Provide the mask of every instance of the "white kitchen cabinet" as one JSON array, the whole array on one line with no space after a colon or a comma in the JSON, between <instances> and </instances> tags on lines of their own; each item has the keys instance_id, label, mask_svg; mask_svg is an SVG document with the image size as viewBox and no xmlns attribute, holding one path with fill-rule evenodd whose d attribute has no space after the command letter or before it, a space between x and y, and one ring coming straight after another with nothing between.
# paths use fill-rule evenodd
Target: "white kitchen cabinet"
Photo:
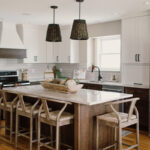
<instances>
[{"instance_id":1,"label":"white kitchen cabinet","mask_svg":"<svg viewBox=\"0 0 150 150\"><path fill-rule=\"evenodd\" d=\"M57 42L53 43L53 52L54 62L57 63L79 63L79 41L73 40L70 39L70 36L71 32L70 28L64 28L66 29L61 29L62 38L62 42Z\"/></svg>"},{"instance_id":2,"label":"white kitchen cabinet","mask_svg":"<svg viewBox=\"0 0 150 150\"><path fill-rule=\"evenodd\" d=\"M46 42L46 63L54 63L55 61L53 50L53 43L51 42Z\"/></svg>"},{"instance_id":3,"label":"white kitchen cabinet","mask_svg":"<svg viewBox=\"0 0 150 150\"><path fill-rule=\"evenodd\" d=\"M27 50L27 58L24 59L24 63L46 63L46 43L45 38L46 34L46 30L45 26L33 25L20 25L21 29L20 30L22 35L21 39L23 40L24 45Z\"/></svg>"},{"instance_id":4,"label":"white kitchen cabinet","mask_svg":"<svg viewBox=\"0 0 150 150\"><path fill-rule=\"evenodd\" d=\"M130 18L122 20L122 63L150 63L149 51L150 49L150 42L147 40L150 39L150 27L149 29L150 23L150 16L142 16L138 17Z\"/></svg>"},{"instance_id":5,"label":"white kitchen cabinet","mask_svg":"<svg viewBox=\"0 0 150 150\"><path fill-rule=\"evenodd\" d=\"M54 42L53 45L53 53L54 63L62 63L61 56L61 42ZM64 55L63 52L62 55Z\"/></svg>"},{"instance_id":6,"label":"white kitchen cabinet","mask_svg":"<svg viewBox=\"0 0 150 150\"><path fill-rule=\"evenodd\" d=\"M145 16L143 17L139 17L138 22L139 20L138 26L139 24L139 37L138 35L139 39L139 56L140 54L139 58L139 61L143 63L150 63L150 40L149 42L150 38L150 16Z\"/></svg>"}]
</instances>

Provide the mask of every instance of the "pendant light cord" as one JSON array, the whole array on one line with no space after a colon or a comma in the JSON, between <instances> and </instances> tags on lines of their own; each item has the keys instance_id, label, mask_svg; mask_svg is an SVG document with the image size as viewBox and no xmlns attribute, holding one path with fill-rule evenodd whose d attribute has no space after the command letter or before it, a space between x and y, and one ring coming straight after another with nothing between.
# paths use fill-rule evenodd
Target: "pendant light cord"
<instances>
[{"instance_id":1,"label":"pendant light cord","mask_svg":"<svg viewBox=\"0 0 150 150\"><path fill-rule=\"evenodd\" d=\"M55 24L55 9L53 9L53 24Z\"/></svg>"},{"instance_id":2,"label":"pendant light cord","mask_svg":"<svg viewBox=\"0 0 150 150\"><path fill-rule=\"evenodd\" d=\"M79 21L81 18L81 2L79 2Z\"/></svg>"}]
</instances>

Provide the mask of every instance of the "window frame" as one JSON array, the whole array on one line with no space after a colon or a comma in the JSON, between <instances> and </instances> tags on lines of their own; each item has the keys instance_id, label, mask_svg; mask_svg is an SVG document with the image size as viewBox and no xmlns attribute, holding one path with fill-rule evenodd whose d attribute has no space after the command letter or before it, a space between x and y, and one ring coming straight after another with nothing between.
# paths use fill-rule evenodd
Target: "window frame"
<instances>
[{"instance_id":1,"label":"window frame","mask_svg":"<svg viewBox=\"0 0 150 150\"><path fill-rule=\"evenodd\" d=\"M97 64L101 69L101 71L111 71L109 72L113 71L120 72L121 70L121 35L113 35L109 36L104 36L98 37L95 39L99 40L98 44L100 44L100 45L96 47L100 47L96 50L97 52L96 51L97 55ZM120 57L120 68L119 69L109 68L102 68L101 65L102 64L101 62L102 58L101 60L102 56L106 55L104 56L109 55L118 55L119 53ZM119 37L120 41L120 53L115 52L113 53L114 52L110 53L105 53L101 51L103 51L102 48L103 50L102 45L102 40L109 39L118 39Z\"/></svg>"}]
</instances>

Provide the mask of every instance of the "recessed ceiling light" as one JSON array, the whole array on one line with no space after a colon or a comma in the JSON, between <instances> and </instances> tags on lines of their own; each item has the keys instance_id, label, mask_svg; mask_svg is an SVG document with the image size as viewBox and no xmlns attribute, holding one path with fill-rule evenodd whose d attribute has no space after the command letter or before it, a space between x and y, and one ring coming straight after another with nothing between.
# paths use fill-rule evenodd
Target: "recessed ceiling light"
<instances>
[{"instance_id":1,"label":"recessed ceiling light","mask_svg":"<svg viewBox=\"0 0 150 150\"><path fill-rule=\"evenodd\" d=\"M26 16L30 16L32 14L30 13L23 13L20 15Z\"/></svg>"},{"instance_id":2,"label":"recessed ceiling light","mask_svg":"<svg viewBox=\"0 0 150 150\"><path fill-rule=\"evenodd\" d=\"M144 4L146 5L150 5L150 1L145 1Z\"/></svg>"}]
</instances>

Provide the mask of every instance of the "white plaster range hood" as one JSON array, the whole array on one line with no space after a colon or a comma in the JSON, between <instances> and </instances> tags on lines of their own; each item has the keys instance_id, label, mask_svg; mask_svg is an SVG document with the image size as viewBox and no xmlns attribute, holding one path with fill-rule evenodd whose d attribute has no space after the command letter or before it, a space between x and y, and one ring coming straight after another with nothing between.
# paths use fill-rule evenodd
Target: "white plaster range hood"
<instances>
[{"instance_id":1,"label":"white plaster range hood","mask_svg":"<svg viewBox=\"0 0 150 150\"><path fill-rule=\"evenodd\" d=\"M16 24L12 23L4 22L0 22L0 58L17 58L21 59L26 58L26 50L17 32Z\"/></svg>"}]
</instances>

